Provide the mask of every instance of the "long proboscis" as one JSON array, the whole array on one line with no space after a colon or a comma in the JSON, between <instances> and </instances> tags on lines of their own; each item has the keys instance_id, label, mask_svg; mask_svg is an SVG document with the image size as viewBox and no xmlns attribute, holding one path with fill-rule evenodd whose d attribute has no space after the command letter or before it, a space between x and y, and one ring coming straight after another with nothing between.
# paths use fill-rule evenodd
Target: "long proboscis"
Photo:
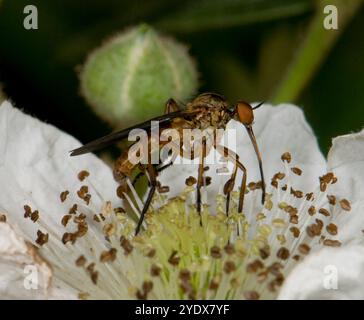
<instances>
[{"instance_id":1,"label":"long proboscis","mask_svg":"<svg viewBox=\"0 0 364 320\"><path fill-rule=\"evenodd\" d=\"M258 160L260 173L262 184L262 204L264 204L265 200L265 192L266 194L265 185L265 181L264 176L262 159L255 136L253 131L252 126L245 126L246 128L252 143Z\"/></svg>"}]
</instances>

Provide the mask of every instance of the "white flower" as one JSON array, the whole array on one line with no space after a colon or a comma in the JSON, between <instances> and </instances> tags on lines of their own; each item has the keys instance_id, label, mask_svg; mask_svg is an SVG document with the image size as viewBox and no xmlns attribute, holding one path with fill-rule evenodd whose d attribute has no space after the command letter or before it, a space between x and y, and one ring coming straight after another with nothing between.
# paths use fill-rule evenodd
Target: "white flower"
<instances>
[{"instance_id":1,"label":"white flower","mask_svg":"<svg viewBox=\"0 0 364 320\"><path fill-rule=\"evenodd\" d=\"M184 172L172 167L161 174L162 183L171 186L171 195L180 195L149 215L147 231L134 239L131 235L135 224L122 210L111 171L103 162L92 154L70 159L68 151L80 145L74 138L13 108L8 101L0 105L0 212L0 275L0 298L69 298L117 299L136 298L231 298L235 299L274 298L364 298L364 248L362 231L364 224L364 132L335 138L326 162L319 150L316 141L299 108L291 105L266 106L256 111L255 131L264 160L268 196L264 208L260 204L259 184L252 182L244 204L244 215L237 215L234 200L231 215L227 218L223 210L224 197L218 193L227 177L214 174L214 166L210 166L212 184L206 187L205 200L217 199L217 206L213 209L205 207L202 229L197 222L198 218L192 207L184 207L191 196L188 188L182 191L185 179L190 175L196 176L193 166L183 167ZM230 127L236 127L241 137L237 151L248 170L248 181L259 181L259 177L254 152L242 128L233 121ZM231 244L226 245L230 236Z\"/></svg>"}]
</instances>

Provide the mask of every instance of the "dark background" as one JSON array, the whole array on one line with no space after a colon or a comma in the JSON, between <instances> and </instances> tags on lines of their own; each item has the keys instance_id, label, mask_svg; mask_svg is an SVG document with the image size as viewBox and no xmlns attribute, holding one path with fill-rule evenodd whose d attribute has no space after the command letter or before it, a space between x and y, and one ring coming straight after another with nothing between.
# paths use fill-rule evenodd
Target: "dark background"
<instances>
[{"instance_id":1,"label":"dark background","mask_svg":"<svg viewBox=\"0 0 364 320\"><path fill-rule=\"evenodd\" d=\"M241 99L252 101L264 100L277 102L288 101L296 103L302 107L319 140L321 147L326 153L334 136L360 130L364 122L364 43L363 39L364 21L363 6L356 8L350 20L339 13L339 30L329 30L316 40L318 44L330 37L335 38L329 50L321 50L317 44L317 52L311 52L316 57L321 57L320 62L309 74L309 78L298 92L288 92L286 96L277 96L277 88L284 86L285 77L304 47L305 40L311 31L310 26L315 18L324 16L318 3L330 3L330 1L290 0L219 0L181 1L159 0L147 1L89 0L36 0L32 1L12 0L3 0L0 6L0 81L4 91L18 107L70 133L84 142L109 132L110 128L97 117L79 94L79 83L75 67L82 64L88 52L99 45L103 39L128 26L146 22L162 32L173 36L190 47L190 52L197 62L201 78L199 91L215 91L223 94L232 102ZM39 30L25 30L23 26L23 7L28 4L36 5L39 13ZM331 1L345 3L346 9L361 0ZM309 59L302 64L311 65Z\"/></svg>"}]
</instances>

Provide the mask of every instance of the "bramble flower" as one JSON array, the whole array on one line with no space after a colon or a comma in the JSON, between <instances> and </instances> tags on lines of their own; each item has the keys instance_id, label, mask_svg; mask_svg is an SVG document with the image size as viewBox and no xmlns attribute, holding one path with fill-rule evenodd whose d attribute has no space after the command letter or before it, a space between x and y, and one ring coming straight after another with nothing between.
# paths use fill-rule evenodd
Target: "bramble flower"
<instances>
[{"instance_id":1,"label":"bramble flower","mask_svg":"<svg viewBox=\"0 0 364 320\"><path fill-rule=\"evenodd\" d=\"M205 175L211 176L211 183L205 187L205 203L202 214L202 226L194 205L194 166L170 167L160 175L161 184L170 186L170 192L157 194L146 218L145 228L138 236L134 236L135 221L132 216L138 216L141 201L133 190L127 197L128 209L116 195L117 185L108 166L92 154L70 159L68 151L80 145L74 138L13 108L8 101L0 105L0 271L0 293L2 298L71 299L186 299L363 298L364 262L363 229L364 132L335 138L326 162L319 150L315 138L300 109L292 105L268 106L257 110L254 128L263 157L267 181L267 198L263 207L260 202L261 186L254 153L248 139L235 121L229 125L236 129L240 138L237 152L248 169L249 189L245 198L243 215L237 213L237 190L233 195L229 216L225 212L225 198L221 189L228 176L215 174L215 165L210 166ZM324 285L326 266L336 267L338 280L336 291Z\"/></svg>"}]
</instances>

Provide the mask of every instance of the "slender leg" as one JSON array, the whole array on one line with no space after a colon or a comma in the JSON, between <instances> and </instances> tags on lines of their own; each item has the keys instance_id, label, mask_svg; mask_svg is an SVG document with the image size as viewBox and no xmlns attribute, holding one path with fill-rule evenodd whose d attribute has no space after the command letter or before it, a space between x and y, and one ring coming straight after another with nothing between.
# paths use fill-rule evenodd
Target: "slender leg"
<instances>
[{"instance_id":1,"label":"slender leg","mask_svg":"<svg viewBox=\"0 0 364 320\"><path fill-rule=\"evenodd\" d=\"M144 177L144 172L139 172L135 177L132 182L132 184L135 188L135 185L139 180L143 175Z\"/></svg>"},{"instance_id":2,"label":"slender leg","mask_svg":"<svg viewBox=\"0 0 364 320\"><path fill-rule=\"evenodd\" d=\"M142 210L135 232L136 236L139 232L143 222L145 214L147 211L149 207L153 197L157 185L157 181L156 178L157 174L153 165L149 164L147 166L147 170L149 174L150 182L150 189L148 194L147 199Z\"/></svg>"},{"instance_id":3,"label":"slender leg","mask_svg":"<svg viewBox=\"0 0 364 320\"><path fill-rule=\"evenodd\" d=\"M156 168L156 170L158 173L161 172L172 165L173 165L173 161L170 162L162 166Z\"/></svg>"},{"instance_id":4,"label":"slender leg","mask_svg":"<svg viewBox=\"0 0 364 320\"><path fill-rule=\"evenodd\" d=\"M173 160L169 163L160 167L156 167L151 164L150 155L148 160L147 170L149 175L150 183L150 187L146 201L143 208L135 232L136 236L139 232L143 222L145 214L149 207L155 192L157 185L157 172L160 172L168 167L173 164ZM166 104L165 109L165 113L169 113L180 110L180 109L176 101L172 99L169 99ZM134 179L133 186L141 176L145 174L144 172L140 172Z\"/></svg>"},{"instance_id":5,"label":"slender leg","mask_svg":"<svg viewBox=\"0 0 364 320\"><path fill-rule=\"evenodd\" d=\"M242 171L243 175L241 185L239 196L238 213L242 213L243 206L245 193L246 189L247 171L243 164L239 161L239 159L238 155L231 150L226 147L218 145L217 144L216 149L216 150L225 157L228 157L230 161L234 163L235 168L231 178L229 179L224 188L229 192L226 193L228 194L230 199L230 193L233 189L235 183L236 173L236 169L238 168Z\"/></svg>"},{"instance_id":6,"label":"slender leg","mask_svg":"<svg viewBox=\"0 0 364 320\"><path fill-rule=\"evenodd\" d=\"M166 103L165 108L165 112L163 113L167 114L172 112L179 111L180 109L177 103L174 99L170 98Z\"/></svg>"},{"instance_id":7,"label":"slender leg","mask_svg":"<svg viewBox=\"0 0 364 320\"><path fill-rule=\"evenodd\" d=\"M229 209L231 197L231 193L234 187L238 167L235 163L234 168L234 169L230 179L225 183L224 188L224 193L226 196L226 214L228 217L229 213Z\"/></svg>"},{"instance_id":8,"label":"slender leg","mask_svg":"<svg viewBox=\"0 0 364 320\"><path fill-rule=\"evenodd\" d=\"M203 174L204 172L204 161L206 157L206 139L204 136L202 139L202 148L199 153L200 155L199 166L198 170L197 189L197 210L200 215L200 224L202 227L201 210L201 188L204 184Z\"/></svg>"},{"instance_id":9,"label":"slender leg","mask_svg":"<svg viewBox=\"0 0 364 320\"><path fill-rule=\"evenodd\" d=\"M170 162L165 165L159 167L155 167L155 170L159 173L161 172L172 165L173 165L173 161ZM135 186L135 185L140 178L145 175L145 172L141 171L143 172L139 172L135 177L132 182L132 185Z\"/></svg>"}]
</instances>

